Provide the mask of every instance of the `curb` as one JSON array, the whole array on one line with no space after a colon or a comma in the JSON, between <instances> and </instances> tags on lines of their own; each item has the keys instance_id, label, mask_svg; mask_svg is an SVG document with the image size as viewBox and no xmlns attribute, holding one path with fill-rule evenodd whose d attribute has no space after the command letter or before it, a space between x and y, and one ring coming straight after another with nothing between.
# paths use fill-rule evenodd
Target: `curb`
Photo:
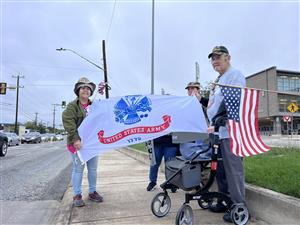
<instances>
[{"instance_id":1,"label":"curb","mask_svg":"<svg viewBox=\"0 0 300 225\"><path fill-rule=\"evenodd\" d=\"M72 193L72 189L71 184L69 184L64 194L61 202L59 206L58 212L55 220L53 224L56 225L68 225L70 221L71 217L72 207L72 197L73 197Z\"/></svg>"},{"instance_id":2,"label":"curb","mask_svg":"<svg viewBox=\"0 0 300 225\"><path fill-rule=\"evenodd\" d=\"M246 194L246 199L248 207L252 217L256 219L262 220L273 225L274 224L294 225L299 224L300 216L300 199L282 194L274 191L249 184L245 184ZM118 151L145 164L150 165L148 154L129 147L118 149ZM164 173L164 167L163 162L160 169Z\"/></svg>"},{"instance_id":3,"label":"curb","mask_svg":"<svg viewBox=\"0 0 300 225\"><path fill-rule=\"evenodd\" d=\"M249 184L245 185L246 190L246 194L247 204L250 209L252 214L258 218L263 220L271 224L278 224L293 225L299 224L300 216L300 199L286 195L267 189Z\"/></svg>"}]
</instances>

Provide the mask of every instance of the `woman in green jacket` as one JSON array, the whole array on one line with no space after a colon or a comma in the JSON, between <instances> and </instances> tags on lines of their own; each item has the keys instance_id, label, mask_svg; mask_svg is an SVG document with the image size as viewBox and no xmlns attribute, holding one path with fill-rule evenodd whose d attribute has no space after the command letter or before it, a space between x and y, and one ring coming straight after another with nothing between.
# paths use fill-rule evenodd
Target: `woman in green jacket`
<instances>
[{"instance_id":1,"label":"woman in green jacket","mask_svg":"<svg viewBox=\"0 0 300 225\"><path fill-rule=\"evenodd\" d=\"M77 207L85 206L85 204L82 198L81 191L82 180L84 167L81 163L76 153L81 147L81 141L80 137L78 133L78 128L83 120L86 116L88 112L88 109L91 104L89 97L93 95L96 85L88 80L87 78L83 77L78 80L79 81L75 84L74 91L78 98L68 104L62 115L63 124L65 129L68 133L67 140L67 148L70 152L72 156L73 167L72 170L72 183L74 194L73 201L73 205ZM92 201L99 202L103 202L103 197L99 195L96 191L97 165L98 159L99 157L95 157L87 161L88 174L89 190L89 194L88 199Z\"/></svg>"}]
</instances>

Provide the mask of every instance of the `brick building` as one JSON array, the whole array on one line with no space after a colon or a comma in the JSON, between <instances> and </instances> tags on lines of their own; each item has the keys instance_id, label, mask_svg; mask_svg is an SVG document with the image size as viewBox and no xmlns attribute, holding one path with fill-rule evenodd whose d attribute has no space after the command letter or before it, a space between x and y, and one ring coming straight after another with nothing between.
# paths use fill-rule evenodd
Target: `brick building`
<instances>
[{"instance_id":1,"label":"brick building","mask_svg":"<svg viewBox=\"0 0 300 225\"><path fill-rule=\"evenodd\" d=\"M259 120L259 129L261 133L266 135L273 134L286 134L291 133L292 129L295 133L300 134L300 110L293 114L293 130L291 127L291 123L287 123L283 121L283 116L290 116L292 115L287 108L289 104L293 102L300 108L300 72L283 70L280 70L275 67L271 67L256 73L247 77L246 80L247 87L252 87L254 88L272 90L282 92L290 92L288 93L278 93L262 92L260 96L259 103L259 110L258 114Z\"/></svg>"}]
</instances>

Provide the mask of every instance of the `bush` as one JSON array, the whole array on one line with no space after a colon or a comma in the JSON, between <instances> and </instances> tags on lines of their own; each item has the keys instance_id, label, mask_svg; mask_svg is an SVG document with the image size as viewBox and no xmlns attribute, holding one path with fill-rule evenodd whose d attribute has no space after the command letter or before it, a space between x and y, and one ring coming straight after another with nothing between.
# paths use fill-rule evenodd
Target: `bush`
<instances>
[{"instance_id":1,"label":"bush","mask_svg":"<svg viewBox=\"0 0 300 225\"><path fill-rule=\"evenodd\" d=\"M57 141L59 140L55 137L53 137L52 141Z\"/></svg>"}]
</instances>

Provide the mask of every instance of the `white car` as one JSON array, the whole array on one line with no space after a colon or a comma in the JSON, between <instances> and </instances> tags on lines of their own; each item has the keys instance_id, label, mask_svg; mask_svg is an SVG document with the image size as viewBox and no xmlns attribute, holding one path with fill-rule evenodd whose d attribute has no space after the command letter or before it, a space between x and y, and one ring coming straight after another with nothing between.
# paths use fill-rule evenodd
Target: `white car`
<instances>
[{"instance_id":1,"label":"white car","mask_svg":"<svg viewBox=\"0 0 300 225\"><path fill-rule=\"evenodd\" d=\"M7 136L8 140L8 146L12 146L17 145L17 147L20 143L20 137L15 133L13 133L5 132L4 135Z\"/></svg>"},{"instance_id":2,"label":"white car","mask_svg":"<svg viewBox=\"0 0 300 225\"><path fill-rule=\"evenodd\" d=\"M46 142L50 141L50 139L48 135L46 134L41 134L41 140L42 142Z\"/></svg>"},{"instance_id":3,"label":"white car","mask_svg":"<svg viewBox=\"0 0 300 225\"><path fill-rule=\"evenodd\" d=\"M54 137L55 139L55 134L51 133L47 133L46 135L48 136L48 140L50 141L54 141L55 140Z\"/></svg>"},{"instance_id":4,"label":"white car","mask_svg":"<svg viewBox=\"0 0 300 225\"><path fill-rule=\"evenodd\" d=\"M62 141L64 139L63 135L59 134L57 136L56 134L56 138L58 141Z\"/></svg>"},{"instance_id":5,"label":"white car","mask_svg":"<svg viewBox=\"0 0 300 225\"><path fill-rule=\"evenodd\" d=\"M38 132L30 132L28 133L27 133L24 135L23 136L21 139L21 143L41 143L41 134Z\"/></svg>"}]
</instances>

